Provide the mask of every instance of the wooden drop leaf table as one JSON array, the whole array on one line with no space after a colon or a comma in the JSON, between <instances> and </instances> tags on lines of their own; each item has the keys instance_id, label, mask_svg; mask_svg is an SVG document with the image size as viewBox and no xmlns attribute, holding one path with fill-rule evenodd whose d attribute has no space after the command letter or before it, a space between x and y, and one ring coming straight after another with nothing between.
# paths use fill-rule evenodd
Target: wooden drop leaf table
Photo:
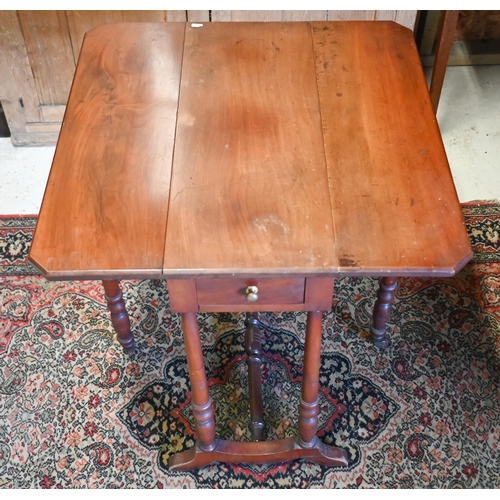
<instances>
[{"instance_id":1,"label":"wooden drop leaf table","mask_svg":"<svg viewBox=\"0 0 500 500\"><path fill-rule=\"evenodd\" d=\"M453 276L473 255L412 33L394 22L340 22L236 23L128 23L103 25L88 32L83 43L29 258L50 280L102 280L117 339L128 353L136 348L118 280L123 279L166 279L173 312L181 313L197 437L195 447L171 457L169 466L175 470L198 468L214 461L260 463L307 459L328 466L347 466L346 451L322 443L317 437L318 391L323 312L331 309L335 276L372 276L381 278L370 331L376 346L386 347L385 333L398 276ZM206 378L196 312L246 312L246 350L248 357L252 442L233 442L215 439L214 415ZM261 378L261 334L257 311L308 311L297 438L263 441Z\"/></svg>"}]
</instances>

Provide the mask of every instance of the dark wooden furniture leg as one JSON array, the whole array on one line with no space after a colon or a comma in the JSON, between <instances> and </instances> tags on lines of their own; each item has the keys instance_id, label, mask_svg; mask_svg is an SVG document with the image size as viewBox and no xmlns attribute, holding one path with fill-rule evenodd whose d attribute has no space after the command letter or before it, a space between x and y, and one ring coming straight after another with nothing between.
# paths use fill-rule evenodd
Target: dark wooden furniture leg
<instances>
[{"instance_id":1,"label":"dark wooden furniture leg","mask_svg":"<svg viewBox=\"0 0 500 500\"><path fill-rule=\"evenodd\" d=\"M131 354L135 353L136 349L134 337L131 331L129 318L123 298L121 289L117 280L104 280L102 281L104 288L108 309L111 314L111 322L117 334L117 339L127 354Z\"/></svg>"},{"instance_id":2,"label":"dark wooden furniture leg","mask_svg":"<svg viewBox=\"0 0 500 500\"><path fill-rule=\"evenodd\" d=\"M437 113L438 106L444 80L449 57L458 18L459 11L447 10L442 13L439 23L436 36L437 40L437 44L435 52L435 56L429 91L434 112Z\"/></svg>"},{"instance_id":3,"label":"dark wooden furniture leg","mask_svg":"<svg viewBox=\"0 0 500 500\"><path fill-rule=\"evenodd\" d=\"M251 437L253 441L261 441L264 437L264 431L265 425L263 415L262 388L261 368L262 360L261 356L262 342L262 336L259 325L258 313L257 312L247 313L245 323L246 327L245 342L245 348L247 356L247 362L249 377L249 393L250 415L251 416L250 425Z\"/></svg>"},{"instance_id":4,"label":"dark wooden furniture leg","mask_svg":"<svg viewBox=\"0 0 500 500\"><path fill-rule=\"evenodd\" d=\"M387 322L390 316L391 308L397 286L397 277L382 277L379 282L379 288L377 294L377 299L374 306L372 322L370 329L373 341L378 348L385 348L389 345L389 341L385 337L387 326Z\"/></svg>"},{"instance_id":5,"label":"dark wooden furniture leg","mask_svg":"<svg viewBox=\"0 0 500 500\"><path fill-rule=\"evenodd\" d=\"M346 450L322 443L316 436L319 409L318 398L320 355L322 328L322 312L308 312L308 318L304 359L303 389L299 409L299 436L269 441L236 442L214 439L215 425L203 362L201 345L195 313L182 313L187 358L191 382L196 429L199 436L197 443L189 450L175 454L169 460L169 470L187 470L199 468L216 461L228 463L247 463L260 464L282 462L303 458L323 465L344 467L348 465Z\"/></svg>"}]
</instances>

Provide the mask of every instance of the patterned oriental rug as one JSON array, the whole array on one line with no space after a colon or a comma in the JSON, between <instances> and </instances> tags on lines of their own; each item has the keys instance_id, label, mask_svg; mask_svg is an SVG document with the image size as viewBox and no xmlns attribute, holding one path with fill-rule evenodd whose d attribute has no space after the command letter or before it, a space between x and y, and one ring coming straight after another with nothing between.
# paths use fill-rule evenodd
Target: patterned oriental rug
<instances>
[{"instance_id":1,"label":"patterned oriental rug","mask_svg":"<svg viewBox=\"0 0 500 500\"><path fill-rule=\"evenodd\" d=\"M264 466L214 464L194 472L170 473L167 466L169 455L194 445L189 386L179 315L170 312L167 291L162 281L122 281L122 285L138 346L138 353L129 359L114 340L100 282L47 282L26 260L36 217L13 217L0 219L0 487L9 488L393 488L500 488L500 204L487 202L462 205L474 253L473 261L453 279L401 279L389 324L390 348L381 352L369 342L369 324L377 286L375 279L345 278L337 280L332 311L325 315L320 394L320 437L325 442L348 449L349 468L327 468L302 461ZM248 440L247 368L245 363L243 314L199 314L211 395L214 401L218 437L227 439ZM306 317L305 313L262 314L265 335L263 372L265 413L268 439L295 435Z\"/></svg>"}]
</instances>

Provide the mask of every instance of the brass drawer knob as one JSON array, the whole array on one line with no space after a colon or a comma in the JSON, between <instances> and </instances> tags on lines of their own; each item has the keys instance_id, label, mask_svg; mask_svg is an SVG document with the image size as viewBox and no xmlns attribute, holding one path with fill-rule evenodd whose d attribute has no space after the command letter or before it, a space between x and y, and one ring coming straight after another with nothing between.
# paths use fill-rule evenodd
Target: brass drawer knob
<instances>
[{"instance_id":1,"label":"brass drawer knob","mask_svg":"<svg viewBox=\"0 0 500 500\"><path fill-rule=\"evenodd\" d=\"M246 297L248 302L256 302L258 299L258 290L257 286L248 286L246 289Z\"/></svg>"}]
</instances>

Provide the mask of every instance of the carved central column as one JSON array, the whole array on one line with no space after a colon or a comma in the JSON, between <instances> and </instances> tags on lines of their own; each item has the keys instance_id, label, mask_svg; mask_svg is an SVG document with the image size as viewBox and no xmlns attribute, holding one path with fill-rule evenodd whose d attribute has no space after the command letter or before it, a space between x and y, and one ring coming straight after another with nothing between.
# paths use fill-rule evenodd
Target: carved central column
<instances>
[{"instance_id":1,"label":"carved central column","mask_svg":"<svg viewBox=\"0 0 500 500\"><path fill-rule=\"evenodd\" d=\"M264 439L263 435L265 425L263 417L262 387L261 372L261 366L262 360L261 356L262 342L262 336L259 325L258 313L247 313L245 323L246 327L245 342L245 349L247 356L247 361L249 377L249 392L250 414L251 418L250 427L251 435L253 441L259 441Z\"/></svg>"}]
</instances>

